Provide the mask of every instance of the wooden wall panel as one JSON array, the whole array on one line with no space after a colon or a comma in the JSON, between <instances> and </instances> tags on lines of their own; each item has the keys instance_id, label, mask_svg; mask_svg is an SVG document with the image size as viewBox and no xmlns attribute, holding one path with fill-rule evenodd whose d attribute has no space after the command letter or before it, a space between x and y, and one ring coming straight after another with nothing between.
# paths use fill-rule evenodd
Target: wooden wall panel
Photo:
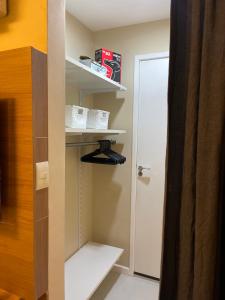
<instances>
[{"instance_id":1,"label":"wooden wall panel","mask_svg":"<svg viewBox=\"0 0 225 300\"><path fill-rule=\"evenodd\" d=\"M1 188L0 240L0 288L21 297L26 300L30 300L37 299L40 293L44 294L47 288L47 284L40 284L37 261L41 261L45 263L44 269L47 273L47 250L45 245L47 238L45 233L43 233L43 227L47 232L48 216L48 212L45 204L44 226L37 226L42 222L36 218L41 213L36 211L39 206L36 202L38 198L35 189L35 168L36 158L42 152L48 150L38 149L38 143L36 143L37 122L42 121L36 115L40 116L36 110L38 109L37 102L42 100L47 103L47 92L43 92L47 85L43 83L46 77L46 56L29 47L25 48L0 52L0 148ZM34 61L35 55L44 63L35 64ZM43 241L44 253L39 250L41 241ZM39 96L36 90L42 91ZM44 195L45 201L47 201L47 194ZM44 117L47 118L47 108ZM42 196L42 207L44 201ZM41 76L43 80L39 80ZM36 72L38 76L34 75Z\"/></svg>"},{"instance_id":2,"label":"wooden wall panel","mask_svg":"<svg viewBox=\"0 0 225 300\"><path fill-rule=\"evenodd\" d=\"M6 17L7 11L7 0L0 0L0 18L4 17L5 15Z\"/></svg>"},{"instance_id":3,"label":"wooden wall panel","mask_svg":"<svg viewBox=\"0 0 225 300\"><path fill-rule=\"evenodd\" d=\"M9 293L5 291L0 289L0 299L3 300L22 300L21 298L15 295Z\"/></svg>"},{"instance_id":4,"label":"wooden wall panel","mask_svg":"<svg viewBox=\"0 0 225 300\"><path fill-rule=\"evenodd\" d=\"M33 114L33 139L34 159L34 163L48 161L48 104L47 71L47 56L32 48L32 92ZM34 205L35 216L34 214L35 228L35 253L36 297L39 298L47 292L48 288L48 189L46 188L41 190L35 191L34 199L35 199Z\"/></svg>"}]
</instances>

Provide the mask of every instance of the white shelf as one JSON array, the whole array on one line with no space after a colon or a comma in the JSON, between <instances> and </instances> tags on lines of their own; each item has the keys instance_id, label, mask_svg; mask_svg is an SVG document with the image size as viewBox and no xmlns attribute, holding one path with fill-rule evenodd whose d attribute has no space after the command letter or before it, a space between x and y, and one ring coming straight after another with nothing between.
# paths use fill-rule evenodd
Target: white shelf
<instances>
[{"instance_id":1,"label":"white shelf","mask_svg":"<svg viewBox=\"0 0 225 300\"><path fill-rule=\"evenodd\" d=\"M118 83L110 79L99 73L92 70L87 66L84 65L78 61L70 57L66 57L66 83L73 83L81 89L79 90L96 93L100 92L117 91L124 91L128 90L125 87Z\"/></svg>"},{"instance_id":2,"label":"white shelf","mask_svg":"<svg viewBox=\"0 0 225 300\"><path fill-rule=\"evenodd\" d=\"M66 128L65 131L67 136L71 135L75 135L92 134L110 135L115 135L122 134L126 133L126 130L106 129L108 130L94 129L80 129L70 128Z\"/></svg>"},{"instance_id":3,"label":"white shelf","mask_svg":"<svg viewBox=\"0 0 225 300\"><path fill-rule=\"evenodd\" d=\"M124 250L122 249L105 245L89 242L84 246L73 256L65 263L65 300L88 300L94 293L108 274L114 265L118 260L122 254Z\"/></svg>"}]
</instances>

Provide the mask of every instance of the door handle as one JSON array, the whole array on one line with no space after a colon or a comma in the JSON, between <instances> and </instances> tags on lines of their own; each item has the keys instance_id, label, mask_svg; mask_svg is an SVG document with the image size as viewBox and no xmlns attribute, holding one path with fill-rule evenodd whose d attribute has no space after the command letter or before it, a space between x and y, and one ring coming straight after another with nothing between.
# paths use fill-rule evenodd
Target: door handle
<instances>
[{"instance_id":1,"label":"door handle","mask_svg":"<svg viewBox=\"0 0 225 300\"><path fill-rule=\"evenodd\" d=\"M138 176L143 176L143 170L150 170L152 169L148 167L138 166Z\"/></svg>"}]
</instances>

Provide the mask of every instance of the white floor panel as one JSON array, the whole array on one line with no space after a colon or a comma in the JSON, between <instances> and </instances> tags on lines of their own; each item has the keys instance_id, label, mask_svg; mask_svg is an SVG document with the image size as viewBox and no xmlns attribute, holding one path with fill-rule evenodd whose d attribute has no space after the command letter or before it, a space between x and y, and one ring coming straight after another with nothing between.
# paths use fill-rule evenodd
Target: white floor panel
<instances>
[{"instance_id":1,"label":"white floor panel","mask_svg":"<svg viewBox=\"0 0 225 300\"><path fill-rule=\"evenodd\" d=\"M66 261L65 266L65 300L88 300L93 294L103 281L114 265L122 254L124 249L122 249L101 244L90 242L85 245L74 255L70 259Z\"/></svg>"},{"instance_id":2,"label":"white floor panel","mask_svg":"<svg viewBox=\"0 0 225 300\"><path fill-rule=\"evenodd\" d=\"M151 300L158 300L159 294L159 282L137 276L128 276L123 274L119 274L115 272L111 272L91 299L92 300Z\"/></svg>"}]
</instances>

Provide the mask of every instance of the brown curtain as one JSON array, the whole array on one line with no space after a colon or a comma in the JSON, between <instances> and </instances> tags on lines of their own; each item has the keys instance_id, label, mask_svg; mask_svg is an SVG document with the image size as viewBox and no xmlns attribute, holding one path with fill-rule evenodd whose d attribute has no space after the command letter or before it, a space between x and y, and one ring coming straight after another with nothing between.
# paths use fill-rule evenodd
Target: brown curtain
<instances>
[{"instance_id":1,"label":"brown curtain","mask_svg":"<svg viewBox=\"0 0 225 300\"><path fill-rule=\"evenodd\" d=\"M160 296L160 300L225 300L225 294L225 189L225 89L225 0L172 0L171 15L171 32L169 94L168 102L169 106L168 140L167 159L167 174L164 228L164 239Z\"/></svg>"}]
</instances>

